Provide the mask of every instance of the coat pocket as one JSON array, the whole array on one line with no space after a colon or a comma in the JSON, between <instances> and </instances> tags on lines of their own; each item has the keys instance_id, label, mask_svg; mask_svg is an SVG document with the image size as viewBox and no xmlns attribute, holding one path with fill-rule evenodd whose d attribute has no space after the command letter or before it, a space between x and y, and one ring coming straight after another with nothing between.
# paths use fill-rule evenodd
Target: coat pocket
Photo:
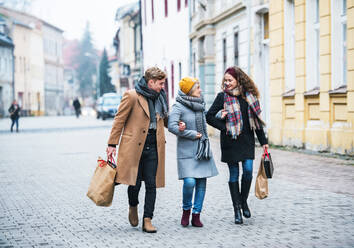
<instances>
[{"instance_id":1,"label":"coat pocket","mask_svg":"<svg viewBox=\"0 0 354 248\"><path fill-rule=\"evenodd\" d=\"M177 157L178 159L183 158L194 158L196 155L198 143L198 140L193 140L182 138L178 138L177 143Z\"/></svg>"}]
</instances>

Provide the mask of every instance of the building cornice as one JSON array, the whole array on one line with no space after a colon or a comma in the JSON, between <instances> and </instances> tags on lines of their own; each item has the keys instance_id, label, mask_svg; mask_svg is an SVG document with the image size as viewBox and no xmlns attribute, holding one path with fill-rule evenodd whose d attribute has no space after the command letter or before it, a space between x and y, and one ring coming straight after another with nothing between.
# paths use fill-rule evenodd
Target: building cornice
<instances>
[{"instance_id":1,"label":"building cornice","mask_svg":"<svg viewBox=\"0 0 354 248\"><path fill-rule=\"evenodd\" d=\"M216 32L214 27L211 26L207 28L199 31L196 31L190 34L189 37L191 39L199 38L207 35L215 35Z\"/></svg>"},{"instance_id":2,"label":"building cornice","mask_svg":"<svg viewBox=\"0 0 354 248\"><path fill-rule=\"evenodd\" d=\"M234 14L241 11L247 7L241 2L239 2L233 6L222 12L216 16L212 18L208 19L201 20L200 22L195 25L194 30L198 31L199 30L208 25L212 25L216 24Z\"/></svg>"}]
</instances>

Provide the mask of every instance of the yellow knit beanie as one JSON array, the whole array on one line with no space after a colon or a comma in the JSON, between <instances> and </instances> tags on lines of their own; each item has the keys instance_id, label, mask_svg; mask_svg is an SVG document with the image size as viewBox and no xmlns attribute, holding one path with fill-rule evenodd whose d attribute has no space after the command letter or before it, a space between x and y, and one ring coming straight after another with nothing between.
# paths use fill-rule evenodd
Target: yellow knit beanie
<instances>
[{"instance_id":1,"label":"yellow knit beanie","mask_svg":"<svg viewBox=\"0 0 354 248\"><path fill-rule=\"evenodd\" d=\"M197 78L185 77L184 78L183 77L179 83L180 89L183 93L188 94L191 89L193 88L194 84L198 82L198 79Z\"/></svg>"}]
</instances>

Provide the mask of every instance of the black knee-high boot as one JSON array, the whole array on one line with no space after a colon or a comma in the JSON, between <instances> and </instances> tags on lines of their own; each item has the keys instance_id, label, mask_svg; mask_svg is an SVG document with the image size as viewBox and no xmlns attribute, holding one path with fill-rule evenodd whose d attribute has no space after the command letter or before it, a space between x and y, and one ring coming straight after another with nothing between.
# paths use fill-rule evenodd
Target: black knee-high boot
<instances>
[{"instance_id":1,"label":"black knee-high boot","mask_svg":"<svg viewBox=\"0 0 354 248\"><path fill-rule=\"evenodd\" d=\"M242 224L243 222L241 212L241 197L239 189L239 183L237 182L229 182L229 187L234 209L235 217L235 224Z\"/></svg>"},{"instance_id":2,"label":"black knee-high boot","mask_svg":"<svg viewBox=\"0 0 354 248\"><path fill-rule=\"evenodd\" d=\"M248 206L247 201L251 185L252 179L252 178L250 179L242 179L241 182L241 200L242 200L241 204L243 215L245 218L249 218L251 217L251 213Z\"/></svg>"}]
</instances>

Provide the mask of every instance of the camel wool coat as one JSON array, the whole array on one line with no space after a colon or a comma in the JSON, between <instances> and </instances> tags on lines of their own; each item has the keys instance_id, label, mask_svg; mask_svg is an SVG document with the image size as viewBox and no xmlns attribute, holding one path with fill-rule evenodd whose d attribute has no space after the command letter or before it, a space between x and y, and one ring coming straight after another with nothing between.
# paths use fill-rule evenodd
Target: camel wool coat
<instances>
[{"instance_id":1,"label":"camel wool coat","mask_svg":"<svg viewBox=\"0 0 354 248\"><path fill-rule=\"evenodd\" d=\"M119 183L129 185L136 185L139 163L149 128L150 120L150 114L147 99L143 96L139 94L134 90L129 90L124 94L113 122L108 144L113 145L119 145L118 150L116 183ZM158 165L156 177L156 188L165 187L165 139L164 126L167 125L167 118L163 119L156 113L157 121L156 139L157 145L158 161Z\"/></svg>"}]
</instances>

